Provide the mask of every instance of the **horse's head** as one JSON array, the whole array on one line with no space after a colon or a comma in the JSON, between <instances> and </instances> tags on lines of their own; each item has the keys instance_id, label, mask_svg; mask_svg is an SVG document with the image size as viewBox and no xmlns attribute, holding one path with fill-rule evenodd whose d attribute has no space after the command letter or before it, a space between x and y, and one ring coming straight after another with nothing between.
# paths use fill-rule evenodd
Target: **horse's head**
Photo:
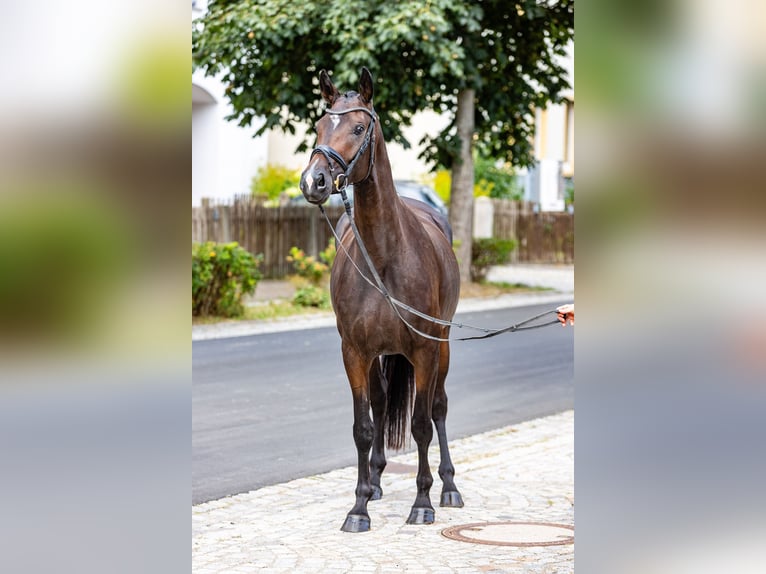
<instances>
[{"instance_id":1,"label":"horse's head","mask_svg":"<svg viewBox=\"0 0 766 574\"><path fill-rule=\"evenodd\" d=\"M357 183L369 177L374 161L374 134L376 117L372 106L373 88L373 78L368 69L363 67L359 85L359 92L348 92L341 95L332 82L329 76L323 69L320 73L319 80L322 97L328 105L326 112L316 124L317 142L310 159L308 167L301 174L300 187L305 197L310 203L321 204L325 202L331 193L336 193L350 183Z\"/></svg>"}]
</instances>

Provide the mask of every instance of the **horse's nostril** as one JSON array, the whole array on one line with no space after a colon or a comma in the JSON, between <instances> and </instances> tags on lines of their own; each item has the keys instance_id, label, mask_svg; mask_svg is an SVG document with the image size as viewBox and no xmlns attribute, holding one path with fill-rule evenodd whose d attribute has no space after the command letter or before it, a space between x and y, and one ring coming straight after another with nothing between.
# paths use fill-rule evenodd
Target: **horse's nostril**
<instances>
[{"instance_id":1,"label":"horse's nostril","mask_svg":"<svg viewBox=\"0 0 766 574\"><path fill-rule=\"evenodd\" d=\"M325 189L325 179L324 174L320 173L317 178L316 183L317 181L317 188L321 190Z\"/></svg>"}]
</instances>

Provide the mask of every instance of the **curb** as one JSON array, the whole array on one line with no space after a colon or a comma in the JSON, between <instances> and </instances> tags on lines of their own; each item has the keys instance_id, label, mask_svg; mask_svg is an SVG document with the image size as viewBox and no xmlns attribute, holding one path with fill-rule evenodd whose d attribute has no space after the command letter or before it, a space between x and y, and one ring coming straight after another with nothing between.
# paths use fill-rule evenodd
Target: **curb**
<instances>
[{"instance_id":1,"label":"curb","mask_svg":"<svg viewBox=\"0 0 766 574\"><path fill-rule=\"evenodd\" d=\"M334 313L329 312L321 314L289 317L268 321L248 321L219 323L210 325L192 325L192 341L199 341L240 337L253 335L330 327L335 326L336 322ZM562 304L573 300L575 294L571 292L557 292L542 294L519 294L503 295L490 299L483 299L477 298L461 300L458 305L456 314L527 306L551 303L558 303Z\"/></svg>"}]
</instances>

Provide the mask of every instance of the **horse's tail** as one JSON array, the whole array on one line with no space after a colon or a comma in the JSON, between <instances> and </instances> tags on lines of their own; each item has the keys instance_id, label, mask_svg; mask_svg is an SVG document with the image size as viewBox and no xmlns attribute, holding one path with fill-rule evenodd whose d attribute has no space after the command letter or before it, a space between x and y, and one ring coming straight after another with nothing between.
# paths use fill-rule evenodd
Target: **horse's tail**
<instances>
[{"instance_id":1,"label":"horse's tail","mask_svg":"<svg viewBox=\"0 0 766 574\"><path fill-rule=\"evenodd\" d=\"M385 355L382 362L382 372L387 382L387 444L389 448L396 450L403 448L406 439L409 435L409 421L412 410L415 385L414 368L404 355Z\"/></svg>"}]
</instances>

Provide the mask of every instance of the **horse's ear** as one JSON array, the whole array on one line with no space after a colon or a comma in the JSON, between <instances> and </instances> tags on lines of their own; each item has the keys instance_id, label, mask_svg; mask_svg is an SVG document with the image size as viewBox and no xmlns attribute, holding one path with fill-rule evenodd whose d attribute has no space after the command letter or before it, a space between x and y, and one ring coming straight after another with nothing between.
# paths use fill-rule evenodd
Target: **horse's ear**
<instances>
[{"instance_id":1,"label":"horse's ear","mask_svg":"<svg viewBox=\"0 0 766 574\"><path fill-rule=\"evenodd\" d=\"M364 101L368 103L372 101L374 88L373 87L373 78L371 73L366 67L362 67L360 80L359 87L359 93Z\"/></svg>"},{"instance_id":2,"label":"horse's ear","mask_svg":"<svg viewBox=\"0 0 766 574\"><path fill-rule=\"evenodd\" d=\"M321 70L319 77L320 89L323 98L331 107L340 95L337 89L334 85L328 74L325 70Z\"/></svg>"}]
</instances>

